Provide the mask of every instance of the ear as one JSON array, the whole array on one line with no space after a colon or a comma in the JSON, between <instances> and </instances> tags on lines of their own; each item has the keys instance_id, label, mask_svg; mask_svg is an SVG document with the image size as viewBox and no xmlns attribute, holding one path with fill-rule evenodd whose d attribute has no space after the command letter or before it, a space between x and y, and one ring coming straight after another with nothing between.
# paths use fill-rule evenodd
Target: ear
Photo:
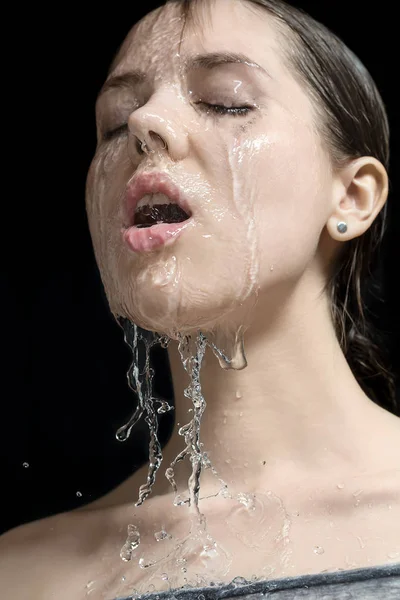
<instances>
[{"instance_id":1,"label":"ear","mask_svg":"<svg viewBox=\"0 0 400 600\"><path fill-rule=\"evenodd\" d=\"M352 161L337 173L333 197L333 211L326 225L329 233L332 238L339 241L346 241L362 235L371 225L383 207L387 199L389 185L387 172L382 163L373 157L366 156ZM346 233L340 233L336 227L339 222L347 223L347 229Z\"/></svg>"}]
</instances>

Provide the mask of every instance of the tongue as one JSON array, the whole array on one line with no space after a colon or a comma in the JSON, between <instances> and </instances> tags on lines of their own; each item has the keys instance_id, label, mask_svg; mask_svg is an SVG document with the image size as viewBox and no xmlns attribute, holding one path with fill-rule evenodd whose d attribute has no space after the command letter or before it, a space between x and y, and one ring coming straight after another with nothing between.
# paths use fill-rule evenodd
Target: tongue
<instances>
[{"instance_id":1,"label":"tongue","mask_svg":"<svg viewBox=\"0 0 400 600\"><path fill-rule=\"evenodd\" d=\"M135 213L134 224L138 228L149 227L155 224L164 223L176 223L181 222L189 218L185 211L175 204L170 203L170 204L155 205L151 206L148 205L140 207Z\"/></svg>"}]
</instances>

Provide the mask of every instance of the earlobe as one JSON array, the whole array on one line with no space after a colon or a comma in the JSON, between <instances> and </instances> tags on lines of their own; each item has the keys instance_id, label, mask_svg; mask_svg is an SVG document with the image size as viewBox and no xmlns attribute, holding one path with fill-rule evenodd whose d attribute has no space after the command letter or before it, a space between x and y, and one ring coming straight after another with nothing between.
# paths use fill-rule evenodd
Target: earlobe
<instances>
[{"instance_id":1,"label":"earlobe","mask_svg":"<svg viewBox=\"0 0 400 600\"><path fill-rule=\"evenodd\" d=\"M327 228L332 238L341 241L346 241L362 235L372 224L386 202L388 193L388 176L385 168L380 161L372 157L363 157L353 161L339 173L341 181L341 192L335 201L336 205L327 224Z\"/></svg>"}]
</instances>

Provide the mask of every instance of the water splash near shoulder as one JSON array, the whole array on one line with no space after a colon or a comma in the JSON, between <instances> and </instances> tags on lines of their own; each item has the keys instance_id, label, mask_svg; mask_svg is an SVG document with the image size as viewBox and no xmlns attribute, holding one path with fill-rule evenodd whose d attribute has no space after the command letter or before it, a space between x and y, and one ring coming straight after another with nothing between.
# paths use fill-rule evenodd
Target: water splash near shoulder
<instances>
[{"instance_id":1,"label":"water splash near shoulder","mask_svg":"<svg viewBox=\"0 0 400 600\"><path fill-rule=\"evenodd\" d=\"M131 561L133 552L137 549L140 543L140 533L137 527L133 524L129 524L127 530L128 537L125 543L120 552L120 556L123 561L126 562Z\"/></svg>"}]
</instances>

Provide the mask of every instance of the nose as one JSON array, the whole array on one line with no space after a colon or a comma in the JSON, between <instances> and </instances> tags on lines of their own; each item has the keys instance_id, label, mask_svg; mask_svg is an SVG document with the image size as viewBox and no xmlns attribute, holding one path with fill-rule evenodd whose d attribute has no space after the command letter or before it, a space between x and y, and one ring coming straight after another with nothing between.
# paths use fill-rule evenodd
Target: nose
<instances>
[{"instance_id":1,"label":"nose","mask_svg":"<svg viewBox=\"0 0 400 600\"><path fill-rule=\"evenodd\" d=\"M168 157L174 161L182 160L188 153L188 133L182 122L178 117L179 111L177 105L180 99L176 96L168 98L161 95L155 96L144 105L133 112L128 119L128 125L130 134L130 151L137 156L145 154L154 154Z\"/></svg>"}]
</instances>

